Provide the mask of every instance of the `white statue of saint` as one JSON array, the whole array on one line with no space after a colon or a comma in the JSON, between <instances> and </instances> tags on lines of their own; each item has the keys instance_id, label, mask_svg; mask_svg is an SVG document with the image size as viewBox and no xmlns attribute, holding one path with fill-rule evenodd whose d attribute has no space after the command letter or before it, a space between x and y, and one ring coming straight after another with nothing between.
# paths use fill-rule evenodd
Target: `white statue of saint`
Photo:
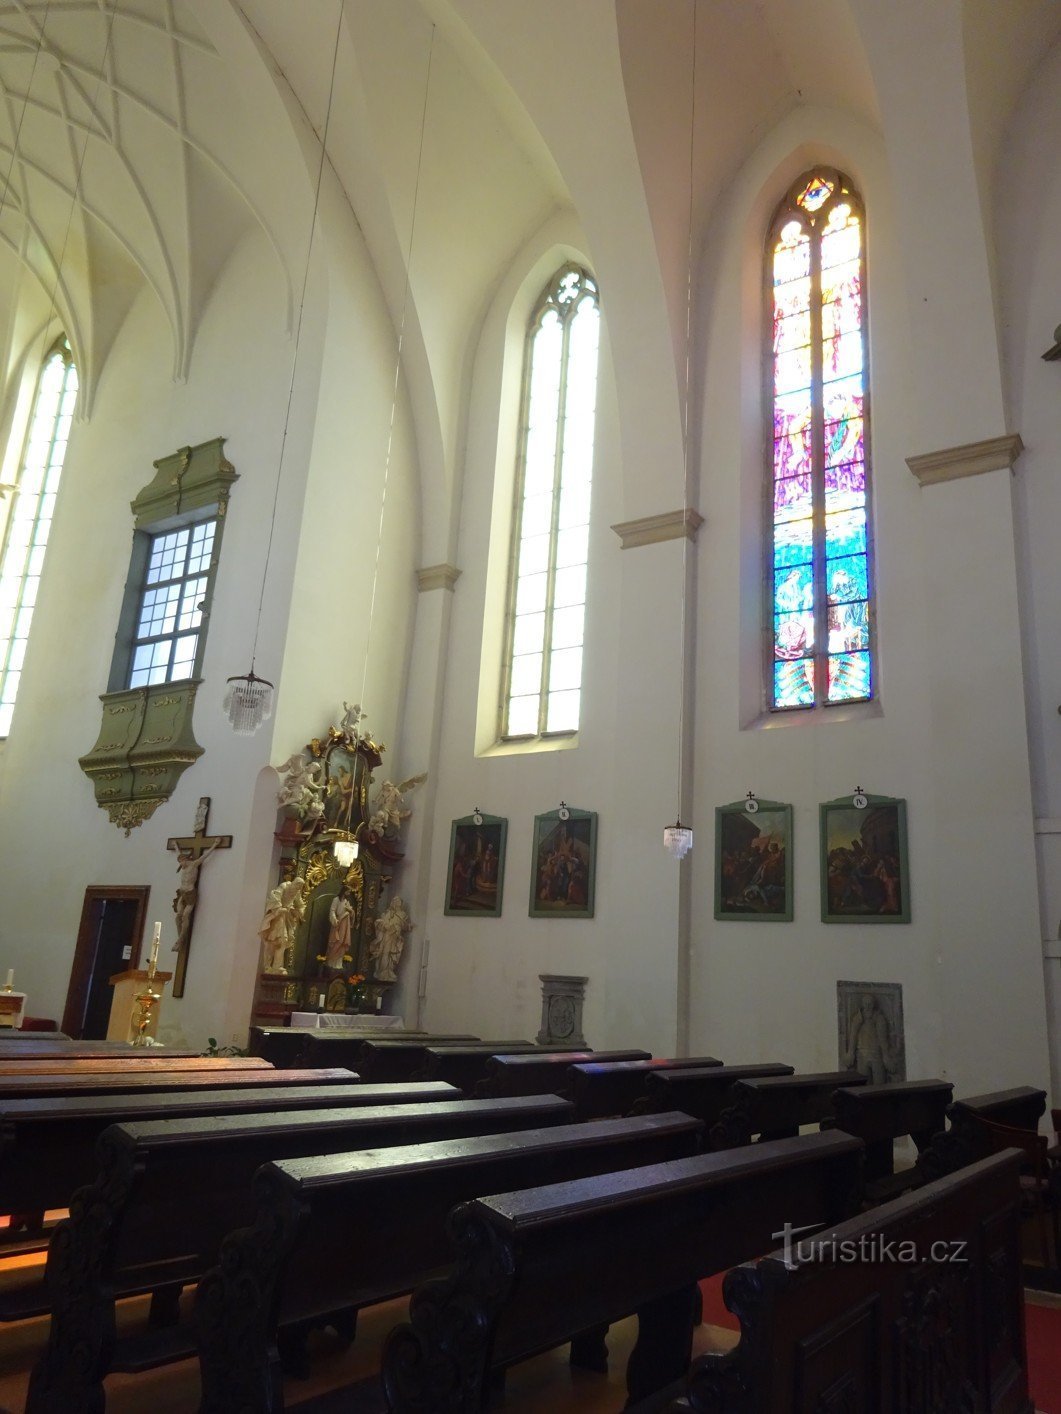
<instances>
[{"instance_id":1,"label":"white statue of saint","mask_svg":"<svg viewBox=\"0 0 1061 1414\"><path fill-rule=\"evenodd\" d=\"M402 899L396 896L387 908L375 921L374 937L370 947L370 955L375 961L375 978L380 981L393 982L397 980L396 969L404 948L406 936L414 926L408 916Z\"/></svg>"},{"instance_id":2,"label":"white statue of saint","mask_svg":"<svg viewBox=\"0 0 1061 1414\"><path fill-rule=\"evenodd\" d=\"M397 784L390 781L384 781L374 801L372 813L368 821L368 829L380 838L389 830L396 832L400 829L401 822L411 816L411 811L403 808L405 793L426 780L428 773L422 773Z\"/></svg>"},{"instance_id":3,"label":"white statue of saint","mask_svg":"<svg viewBox=\"0 0 1061 1414\"><path fill-rule=\"evenodd\" d=\"M274 975L287 975L285 956L287 949L292 946L297 929L305 916L306 902L304 896L305 880L299 876L284 881L271 891L259 934L263 944L264 973Z\"/></svg>"},{"instance_id":4,"label":"white statue of saint","mask_svg":"<svg viewBox=\"0 0 1061 1414\"><path fill-rule=\"evenodd\" d=\"M343 704L344 712L339 724L339 730L355 742L360 739L360 723L367 715L362 709L360 703L351 704L344 700Z\"/></svg>"}]
</instances>

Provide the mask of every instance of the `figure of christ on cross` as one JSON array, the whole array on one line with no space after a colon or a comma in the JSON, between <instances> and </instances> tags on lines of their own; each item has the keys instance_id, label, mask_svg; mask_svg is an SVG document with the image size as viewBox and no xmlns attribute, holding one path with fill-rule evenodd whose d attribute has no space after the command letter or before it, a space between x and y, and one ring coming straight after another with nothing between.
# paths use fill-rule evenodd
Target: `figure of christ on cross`
<instances>
[{"instance_id":1,"label":"figure of christ on cross","mask_svg":"<svg viewBox=\"0 0 1061 1414\"><path fill-rule=\"evenodd\" d=\"M204 862L216 849L229 849L232 844L232 837L227 835L210 837L206 833L210 802L210 797L201 797L196 811L194 832L191 836L169 838L167 848L177 851L178 884L173 903L177 933L175 948L178 954L174 974L172 994L176 999L183 996L194 913L198 897L198 876Z\"/></svg>"}]
</instances>

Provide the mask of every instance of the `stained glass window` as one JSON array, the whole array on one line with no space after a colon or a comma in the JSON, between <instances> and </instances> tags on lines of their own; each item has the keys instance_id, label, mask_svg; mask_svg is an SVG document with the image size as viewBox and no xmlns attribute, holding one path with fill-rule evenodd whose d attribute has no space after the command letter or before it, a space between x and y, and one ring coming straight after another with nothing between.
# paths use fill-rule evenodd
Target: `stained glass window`
<instances>
[{"instance_id":1,"label":"stained glass window","mask_svg":"<svg viewBox=\"0 0 1061 1414\"><path fill-rule=\"evenodd\" d=\"M523 418L514 533L500 736L511 739L575 731L579 726L596 399L600 313L596 282L583 270L569 265L558 272L543 292L530 322L524 376Z\"/></svg>"},{"instance_id":2,"label":"stained glass window","mask_svg":"<svg viewBox=\"0 0 1061 1414\"><path fill-rule=\"evenodd\" d=\"M151 537L144 584L141 592L128 686L132 688L194 677L205 605L208 598L217 522L214 518Z\"/></svg>"},{"instance_id":3,"label":"stained glass window","mask_svg":"<svg viewBox=\"0 0 1061 1414\"><path fill-rule=\"evenodd\" d=\"M847 178L832 169L806 172L793 186L773 221L767 251L771 310L772 458L769 482L771 549L767 578L770 594L769 702L775 711L868 700L874 695L873 605L867 472L868 456L867 353L865 307L865 224L862 204Z\"/></svg>"},{"instance_id":4,"label":"stained glass window","mask_svg":"<svg viewBox=\"0 0 1061 1414\"><path fill-rule=\"evenodd\" d=\"M78 389L77 373L67 339L59 339L46 358L41 371L17 482L14 487L0 564L0 738L9 734L36 602Z\"/></svg>"}]
</instances>

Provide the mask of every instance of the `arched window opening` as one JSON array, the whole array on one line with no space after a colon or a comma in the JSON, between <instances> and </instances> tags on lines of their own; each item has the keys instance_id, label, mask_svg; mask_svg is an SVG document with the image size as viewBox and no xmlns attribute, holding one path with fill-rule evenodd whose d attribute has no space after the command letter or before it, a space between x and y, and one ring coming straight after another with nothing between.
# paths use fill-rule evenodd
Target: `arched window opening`
<instances>
[{"instance_id":1,"label":"arched window opening","mask_svg":"<svg viewBox=\"0 0 1061 1414\"><path fill-rule=\"evenodd\" d=\"M597 381L600 314L597 284L583 269L566 265L546 286L529 323L524 368L523 410L515 508L500 734L506 740L571 733L579 727Z\"/></svg>"},{"instance_id":2,"label":"arched window opening","mask_svg":"<svg viewBox=\"0 0 1061 1414\"><path fill-rule=\"evenodd\" d=\"M0 738L9 734L31 627L78 390L77 374L68 340L62 336L52 347L42 366L8 519L0 562Z\"/></svg>"},{"instance_id":3,"label":"arched window opening","mask_svg":"<svg viewBox=\"0 0 1061 1414\"><path fill-rule=\"evenodd\" d=\"M803 709L869 700L875 695L870 506L868 480L869 427L864 208L849 179L833 169L814 168L796 182L779 207L770 229L766 255L772 338L769 366L772 412L772 457L768 486L770 531L768 703L773 711Z\"/></svg>"}]
</instances>

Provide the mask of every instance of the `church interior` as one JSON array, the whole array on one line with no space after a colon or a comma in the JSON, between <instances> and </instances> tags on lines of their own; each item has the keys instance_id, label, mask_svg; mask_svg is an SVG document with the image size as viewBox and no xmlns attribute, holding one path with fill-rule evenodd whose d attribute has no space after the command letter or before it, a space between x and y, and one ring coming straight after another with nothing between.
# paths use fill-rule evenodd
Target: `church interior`
<instances>
[{"instance_id":1,"label":"church interior","mask_svg":"<svg viewBox=\"0 0 1061 1414\"><path fill-rule=\"evenodd\" d=\"M481 1061L543 1053L644 1068L744 1067L750 1092L686 1111L730 1143L801 1144L815 1130L805 1193L786 1149L714 1277L771 1249L757 1222L781 1182L794 1197L775 1225L856 1221L838 1199L858 1151L859 1184L924 1169L923 1179L966 1186L954 1201L954 1241L1021 1190L1005 1280L1044 1272L1040 1301L994 1333L992 1378L1009 1392L983 1408L1061 1414L1061 1368L1030 1371L1021 1348L1061 1347L1061 9L1054 0L12 0L0 7L0 1112L69 1092L5 1074L26 1060L43 1073L87 1074L134 1040L135 1066L170 1077L144 1109L113 1112L140 1123L204 1124L197 1056L245 1077L262 1066L360 1075L360 1083L446 1082L483 1104L538 1092L493 1088ZM53 1412L103 1408L67 1382L71 1317L5 1303L0 1241L0 1406ZM523 1413L618 1407L627 1394L624 1333L614 1343L608 1386L586 1331L613 1319L587 1305L568 1358L521 1383L511 1348L508 1408ZM199 1408L186 1366L144 1355L107 1380L107 1409ZM387 1408L438 1414L487 1406L405 1388L432 1359L422 1330L387 1346ZM629 1364L631 1409L666 1409L647 1369L672 1338L658 1290ZM868 1127L873 1092L920 1085L883 1169ZM194 1280L118 1287L151 1329L194 1298ZM241 1362L223 1348L201 1354L204 1408L284 1408L275 1357L270 1395L239 1404L207 1370ZM975 1121L999 1130L975 1185L952 1160ZM748 1294L702 1289L707 1322L692 1337L698 1354ZM954 1342L893 1407L955 1409L935 1387ZM372 1048L419 1042L422 1069L373 1071ZM807 1105L783 1123L756 1109L773 1086ZM835 1375L818 1410L867 1409ZM641 1163L688 1162L683 1129ZM809 1408L763 1391L726 1410ZM716 1409L692 1378L675 1409ZM797 1326L777 1288L778 1342ZM238 1298L201 1281L200 1306ZM274 1156L308 1164L313 1141Z\"/></svg>"}]
</instances>

